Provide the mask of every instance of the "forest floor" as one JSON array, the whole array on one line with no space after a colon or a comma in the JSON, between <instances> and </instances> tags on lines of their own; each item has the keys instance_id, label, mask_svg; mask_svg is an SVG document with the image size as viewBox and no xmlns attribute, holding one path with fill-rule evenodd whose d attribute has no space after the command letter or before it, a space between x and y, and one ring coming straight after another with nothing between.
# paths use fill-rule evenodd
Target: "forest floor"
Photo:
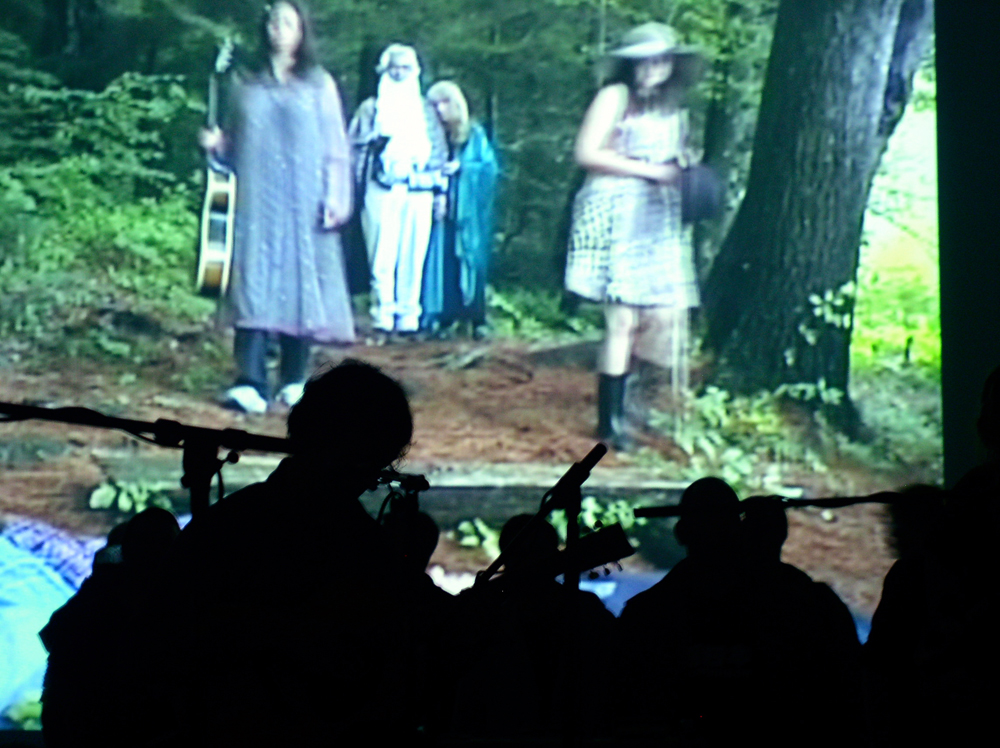
<instances>
[{"instance_id":1,"label":"forest floor","mask_svg":"<svg viewBox=\"0 0 1000 748\"><path fill-rule=\"evenodd\" d=\"M469 340L420 342L319 350L313 363L320 364L351 356L371 361L402 382L410 394L415 417L415 439L406 460L423 468L502 463L568 465L592 448L595 420L594 343L547 346L508 339L483 342ZM195 337L158 347L160 355L127 372L121 361L104 364L79 359L41 367L7 359L0 373L0 401L59 406L75 405L93 408L105 414L142 420L165 418L213 428L232 428L283 436L285 411L277 410L262 416L246 416L220 407L211 392L222 392L232 369L222 353L213 372L205 359L209 344L225 350L225 337L209 341ZM37 421L0 426L0 514L34 517L78 535L103 536L122 516L88 509L88 496L107 479L94 455L95 449L119 449L133 444L132 438L115 432ZM883 578L892 561L880 508L862 504L830 513L807 510L790 511L790 536L785 548L785 559L832 585L858 615L869 617L878 601ZM904 465L889 470L842 458L828 462L825 472L789 469L784 476L807 496L863 494L911 482L918 478ZM485 560L482 549L463 548L451 536L444 539L434 559L446 572L465 573ZM644 446L662 456L664 465L685 460L685 454L668 438L644 436ZM609 453L601 467L637 467L632 456ZM136 454L153 454L161 449L142 444ZM632 568L651 568L639 555ZM664 473L653 466L645 468L652 475Z\"/></svg>"}]
</instances>

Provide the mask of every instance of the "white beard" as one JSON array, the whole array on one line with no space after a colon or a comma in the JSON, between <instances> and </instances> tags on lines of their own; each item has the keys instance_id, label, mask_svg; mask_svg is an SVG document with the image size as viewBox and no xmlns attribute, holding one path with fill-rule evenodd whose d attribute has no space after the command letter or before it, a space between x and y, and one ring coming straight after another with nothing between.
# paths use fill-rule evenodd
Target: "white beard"
<instances>
[{"instance_id":1,"label":"white beard","mask_svg":"<svg viewBox=\"0 0 1000 748\"><path fill-rule=\"evenodd\" d=\"M383 169L393 179L402 179L414 169L419 170L425 168L430 158L432 146L427 131L424 104L418 77L414 75L399 83L386 74L382 74L378 86L374 127L376 133L390 138L382 154Z\"/></svg>"}]
</instances>

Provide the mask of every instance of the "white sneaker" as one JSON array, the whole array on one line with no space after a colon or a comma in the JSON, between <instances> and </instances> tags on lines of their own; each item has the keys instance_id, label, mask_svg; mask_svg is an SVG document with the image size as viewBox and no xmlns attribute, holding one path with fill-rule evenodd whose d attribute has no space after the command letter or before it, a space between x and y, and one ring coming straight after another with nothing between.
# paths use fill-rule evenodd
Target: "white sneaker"
<instances>
[{"instance_id":1,"label":"white sneaker","mask_svg":"<svg viewBox=\"0 0 1000 748\"><path fill-rule=\"evenodd\" d=\"M289 407L295 406L302 398L304 390L304 383L291 383L284 386L279 392L276 399Z\"/></svg>"},{"instance_id":2,"label":"white sneaker","mask_svg":"<svg viewBox=\"0 0 1000 748\"><path fill-rule=\"evenodd\" d=\"M234 408L248 414L264 414L267 410L267 402L253 386L247 385L239 385L233 387L226 391L223 399L226 406Z\"/></svg>"}]
</instances>

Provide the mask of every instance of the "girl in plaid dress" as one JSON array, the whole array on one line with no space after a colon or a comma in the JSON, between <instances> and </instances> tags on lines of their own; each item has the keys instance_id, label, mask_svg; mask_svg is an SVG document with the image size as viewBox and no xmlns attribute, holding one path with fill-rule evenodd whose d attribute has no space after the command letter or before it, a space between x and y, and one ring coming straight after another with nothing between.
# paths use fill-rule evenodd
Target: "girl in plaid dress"
<instances>
[{"instance_id":1,"label":"girl in plaid dress","mask_svg":"<svg viewBox=\"0 0 1000 748\"><path fill-rule=\"evenodd\" d=\"M599 358L598 437L620 450L628 447L623 428L625 385L633 355L669 370L675 397L687 389L689 310L699 304L690 239L681 219L680 171L686 163L687 112L679 106L680 95L693 77L695 57L679 47L674 30L660 23L646 23L625 34L622 45L611 53L619 67L611 82L600 90L587 111L576 142L575 158L589 174L575 200L566 274L566 289L583 297L604 304L606 327Z\"/></svg>"}]
</instances>

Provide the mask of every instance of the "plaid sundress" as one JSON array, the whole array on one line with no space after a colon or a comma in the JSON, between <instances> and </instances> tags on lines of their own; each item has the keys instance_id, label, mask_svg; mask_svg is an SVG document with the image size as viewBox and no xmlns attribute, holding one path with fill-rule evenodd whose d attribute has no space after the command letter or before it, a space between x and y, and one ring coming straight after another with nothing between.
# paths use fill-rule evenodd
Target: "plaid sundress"
<instances>
[{"instance_id":1,"label":"plaid sundress","mask_svg":"<svg viewBox=\"0 0 1000 748\"><path fill-rule=\"evenodd\" d=\"M591 173L575 198L569 244L565 283L568 290L593 301L645 307L664 307L685 311L699 304L689 230L681 224L680 186L658 184L639 178ZM626 113L612 135L612 148L624 156L661 164L679 156L683 146L684 112L677 110L670 112Z\"/></svg>"}]
</instances>

